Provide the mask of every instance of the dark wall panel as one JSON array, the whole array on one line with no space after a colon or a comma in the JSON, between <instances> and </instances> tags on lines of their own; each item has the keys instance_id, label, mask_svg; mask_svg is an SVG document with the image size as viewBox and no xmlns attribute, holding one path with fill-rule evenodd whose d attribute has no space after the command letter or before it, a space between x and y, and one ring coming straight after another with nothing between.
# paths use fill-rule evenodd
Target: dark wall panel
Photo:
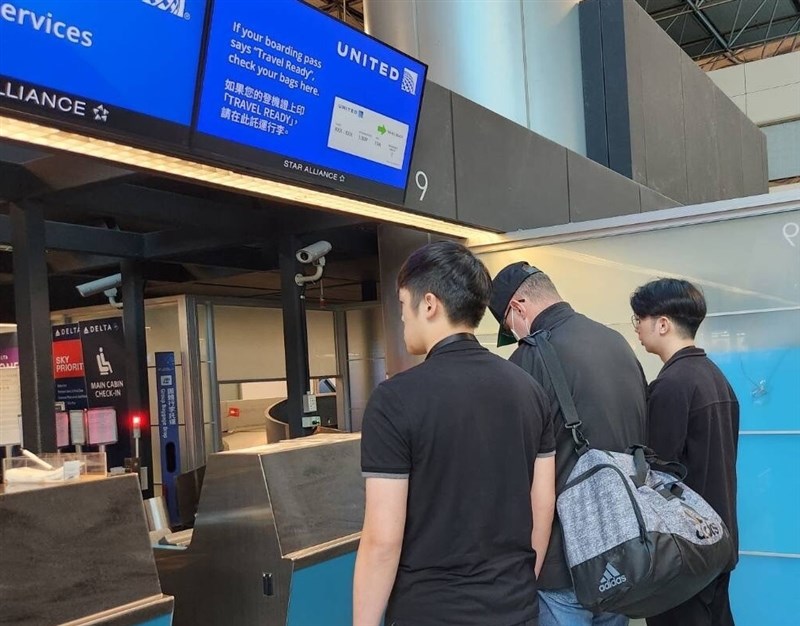
<instances>
[{"instance_id":1,"label":"dark wall panel","mask_svg":"<svg viewBox=\"0 0 800 626\"><path fill-rule=\"evenodd\" d=\"M737 106L721 91L715 91L715 107L718 119L718 134L721 192L721 199L740 198L744 193L742 158L742 122L752 124L749 120L743 118Z\"/></svg>"},{"instance_id":2,"label":"dark wall panel","mask_svg":"<svg viewBox=\"0 0 800 626\"><path fill-rule=\"evenodd\" d=\"M603 69L603 40L601 27L600 0L585 0L579 4L579 15L581 38L581 57L587 157L605 166L609 164L606 112L605 83Z\"/></svg>"},{"instance_id":3,"label":"dark wall panel","mask_svg":"<svg viewBox=\"0 0 800 626\"><path fill-rule=\"evenodd\" d=\"M641 50L647 42L643 40L643 32L639 23L643 13L635 2L623 2L624 19L625 59L627 70L627 83L628 91L627 98L630 122L629 132L632 173L632 179L646 185L647 177L647 172L645 148L645 112L644 105Z\"/></svg>"},{"instance_id":4,"label":"dark wall panel","mask_svg":"<svg viewBox=\"0 0 800 626\"><path fill-rule=\"evenodd\" d=\"M693 203L711 202L720 198L721 190L719 167L719 152L717 136L717 117L715 108L714 90L709 88L707 75L687 56L681 55L681 66L683 81L685 138L686 144L686 165L688 180L688 198Z\"/></svg>"},{"instance_id":5,"label":"dark wall panel","mask_svg":"<svg viewBox=\"0 0 800 626\"><path fill-rule=\"evenodd\" d=\"M598 104L597 88L585 95L587 128L587 138L600 137L605 130L609 168L682 203L698 203L756 193L766 188L767 176L758 173L758 164L764 165L765 153L753 134L754 126L731 102L722 103L716 86L645 11L639 3L632 0L584 0L581 5L581 44L588 49L596 48L596 25L590 17L596 5L600 5L601 40L604 93ZM605 129L592 128L600 106L606 110ZM596 58L584 62L584 72L596 72ZM733 139L721 137L723 131L740 137L738 147L733 147ZM588 156L601 163L605 163L590 150ZM592 85L592 77L583 76L585 85Z\"/></svg>"},{"instance_id":6,"label":"dark wall panel","mask_svg":"<svg viewBox=\"0 0 800 626\"><path fill-rule=\"evenodd\" d=\"M405 206L419 212L451 219L456 219L455 181L452 124L451 92L437 84L427 81L425 88L418 130L406 193Z\"/></svg>"},{"instance_id":7,"label":"dark wall panel","mask_svg":"<svg viewBox=\"0 0 800 626\"><path fill-rule=\"evenodd\" d=\"M505 231L568 223L569 219L566 160L567 149L453 93L453 118L458 221L483 225Z\"/></svg>"},{"instance_id":8,"label":"dark wall panel","mask_svg":"<svg viewBox=\"0 0 800 626\"><path fill-rule=\"evenodd\" d=\"M591 160L569 151L567 158L569 178L570 221L575 222L631 214L640 212L640 200L639 185L628 178L607 169Z\"/></svg>"},{"instance_id":9,"label":"dark wall panel","mask_svg":"<svg viewBox=\"0 0 800 626\"><path fill-rule=\"evenodd\" d=\"M680 57L682 52L654 20L641 18L640 23L642 35L648 43L639 50L643 69L643 101L646 114L645 123L645 134L648 186L684 204L688 198L683 111L683 96Z\"/></svg>"},{"instance_id":10,"label":"dark wall panel","mask_svg":"<svg viewBox=\"0 0 800 626\"><path fill-rule=\"evenodd\" d=\"M608 135L609 168L630 178L632 174L631 151L631 129L628 96L628 76L623 4L615 0L601 0L601 20L603 47L603 70L606 95L606 112Z\"/></svg>"}]
</instances>

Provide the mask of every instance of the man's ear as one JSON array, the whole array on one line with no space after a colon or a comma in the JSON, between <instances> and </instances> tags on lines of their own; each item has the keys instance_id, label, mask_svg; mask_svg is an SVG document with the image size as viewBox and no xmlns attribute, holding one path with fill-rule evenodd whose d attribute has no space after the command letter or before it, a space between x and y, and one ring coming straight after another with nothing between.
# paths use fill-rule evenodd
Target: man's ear
<instances>
[{"instance_id":1,"label":"man's ear","mask_svg":"<svg viewBox=\"0 0 800 626\"><path fill-rule=\"evenodd\" d=\"M441 303L435 295L431 293L426 293L421 302L422 312L426 319L432 319L437 313L441 307Z\"/></svg>"}]
</instances>

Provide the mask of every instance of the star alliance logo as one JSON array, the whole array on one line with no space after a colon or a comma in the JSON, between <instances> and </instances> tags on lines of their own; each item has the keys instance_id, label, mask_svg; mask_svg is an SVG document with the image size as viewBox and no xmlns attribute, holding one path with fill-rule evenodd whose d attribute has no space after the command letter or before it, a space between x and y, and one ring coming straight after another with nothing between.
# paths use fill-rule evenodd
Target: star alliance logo
<instances>
[{"instance_id":1,"label":"star alliance logo","mask_svg":"<svg viewBox=\"0 0 800 626\"><path fill-rule=\"evenodd\" d=\"M141 0L146 4L157 8L165 12L167 12L175 16L188 20L190 16L185 7L186 0Z\"/></svg>"},{"instance_id":2,"label":"star alliance logo","mask_svg":"<svg viewBox=\"0 0 800 626\"><path fill-rule=\"evenodd\" d=\"M96 121L107 122L109 111L101 104L97 105L99 106L93 108L94 120Z\"/></svg>"}]
</instances>

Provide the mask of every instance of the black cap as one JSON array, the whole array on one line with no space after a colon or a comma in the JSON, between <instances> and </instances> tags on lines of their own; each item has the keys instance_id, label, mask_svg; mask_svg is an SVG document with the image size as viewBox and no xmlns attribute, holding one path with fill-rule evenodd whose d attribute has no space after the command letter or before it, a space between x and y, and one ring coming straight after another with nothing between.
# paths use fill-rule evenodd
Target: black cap
<instances>
[{"instance_id":1,"label":"black cap","mask_svg":"<svg viewBox=\"0 0 800 626\"><path fill-rule=\"evenodd\" d=\"M509 265L499 272L492 282L492 293L488 308L500 325L497 343L497 347L517 343L512 334L505 329L504 319L509 303L518 289L527 278L542 271L532 266L523 260Z\"/></svg>"}]
</instances>

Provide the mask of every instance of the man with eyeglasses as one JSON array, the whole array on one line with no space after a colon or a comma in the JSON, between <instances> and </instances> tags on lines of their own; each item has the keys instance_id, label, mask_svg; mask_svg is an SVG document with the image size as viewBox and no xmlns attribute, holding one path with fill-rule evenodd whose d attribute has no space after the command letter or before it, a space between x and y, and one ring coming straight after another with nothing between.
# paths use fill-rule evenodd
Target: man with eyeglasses
<instances>
[{"instance_id":1,"label":"man with eyeglasses","mask_svg":"<svg viewBox=\"0 0 800 626\"><path fill-rule=\"evenodd\" d=\"M640 341L647 351L658 356L665 365L648 389L648 444L662 459L678 461L687 468L686 484L702 496L724 520L734 540L738 545L738 528L736 512L737 479L736 472L739 425L739 404L733 389L722 372L695 343L695 335L707 312L706 301L701 291L687 280L664 278L639 286L631 297L632 321ZM728 591L730 575L738 559L737 554L725 572L694 597L662 614L647 619L648 626L733 626L734 620L731 610Z\"/></svg>"},{"instance_id":2,"label":"man with eyeglasses","mask_svg":"<svg viewBox=\"0 0 800 626\"><path fill-rule=\"evenodd\" d=\"M572 437L566 427L553 386L538 350L520 339L536 332L546 332L560 361L582 423L582 429L592 447L621 452L632 445L645 443L646 403L646 382L642 369L631 348L619 333L574 311L568 303L563 301L551 279L539 269L522 261L507 266L495 277L489 309L500 324L498 347L516 342L519 346L509 359L519 366L528 361L525 351L533 351L532 367L527 371L544 387L550 402L556 439L556 493L562 489L577 460ZM566 560L560 524L556 513L550 542L538 581L540 600L540 626L623 626L629 622L625 616L609 614L594 615L577 602Z\"/></svg>"}]
</instances>

